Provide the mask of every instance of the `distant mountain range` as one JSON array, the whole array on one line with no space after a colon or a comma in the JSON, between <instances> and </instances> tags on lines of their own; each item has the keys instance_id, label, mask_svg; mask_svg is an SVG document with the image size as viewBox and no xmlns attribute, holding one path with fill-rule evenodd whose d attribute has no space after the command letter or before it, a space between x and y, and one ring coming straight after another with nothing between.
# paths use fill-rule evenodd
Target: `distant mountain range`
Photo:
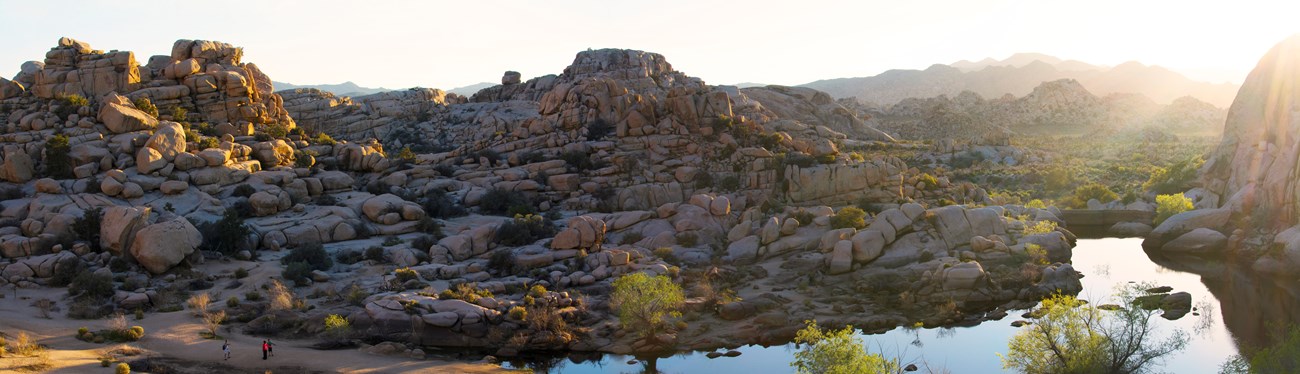
<instances>
[{"instance_id":1,"label":"distant mountain range","mask_svg":"<svg viewBox=\"0 0 1300 374\"><path fill-rule=\"evenodd\" d=\"M289 83L279 82L272 82L276 91L303 88L312 88L331 93L337 96L359 97L377 93L397 90L398 89L378 88L372 88L362 87L350 81L338 84L298 85ZM467 86L447 90L445 92L459 94L468 97L472 95L483 88L495 86L491 83L484 82Z\"/></svg>"},{"instance_id":2,"label":"distant mountain range","mask_svg":"<svg viewBox=\"0 0 1300 374\"><path fill-rule=\"evenodd\" d=\"M845 78L821 80L801 85L826 92L836 98L855 97L862 101L885 105L891 105L908 98L927 98L943 95L954 96L964 91L970 91L989 98L997 98L1009 94L1015 97L1027 95L1044 82L1073 78L1093 94L1103 96L1114 93L1141 94L1160 104L1168 104L1183 96L1191 96L1221 108L1229 107L1236 94L1239 85L1224 83L1219 84L1194 81L1180 74L1159 66L1150 66L1135 62L1128 62L1112 67L1094 65L1074 60L1065 60L1042 54L1020 53L1003 60L986 59L974 62L963 60L948 65L936 64L924 70L894 69L871 77Z\"/></svg>"}]
</instances>

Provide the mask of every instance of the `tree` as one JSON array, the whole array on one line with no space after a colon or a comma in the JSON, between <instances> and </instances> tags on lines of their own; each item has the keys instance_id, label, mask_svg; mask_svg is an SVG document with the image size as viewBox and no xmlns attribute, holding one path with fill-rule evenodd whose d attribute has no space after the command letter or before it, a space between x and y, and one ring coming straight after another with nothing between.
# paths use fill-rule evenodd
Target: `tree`
<instances>
[{"instance_id":1,"label":"tree","mask_svg":"<svg viewBox=\"0 0 1300 374\"><path fill-rule=\"evenodd\" d=\"M894 360L887 359L881 355L868 352L864 346L861 338L857 336L851 325L839 330L823 330L818 327L816 321L806 321L807 326L796 333L795 343L802 345L802 349L794 354L795 359L790 365L796 368L798 373L834 374L863 373L897 373L900 365Z\"/></svg>"},{"instance_id":2,"label":"tree","mask_svg":"<svg viewBox=\"0 0 1300 374\"><path fill-rule=\"evenodd\" d=\"M1111 310L1104 310L1067 295L1055 295L1043 301L1033 324L1013 337L1008 344L1009 353L1001 356L1004 369L1027 373L1147 373L1165 357L1184 348L1188 341L1187 333L1177 329L1165 339L1157 341L1157 330L1150 322L1159 309L1145 309L1136 301L1151 284L1138 283L1128 285L1117 294L1123 305Z\"/></svg>"},{"instance_id":3,"label":"tree","mask_svg":"<svg viewBox=\"0 0 1300 374\"><path fill-rule=\"evenodd\" d=\"M683 290L668 277L660 275L652 277L642 272L638 272L621 277L613 283L614 290L611 296L611 306L616 309L623 328L639 329L642 337L651 337L667 325L666 318L680 316L679 309L685 301Z\"/></svg>"},{"instance_id":4,"label":"tree","mask_svg":"<svg viewBox=\"0 0 1300 374\"><path fill-rule=\"evenodd\" d=\"M226 311L220 310L215 312L205 313L202 318L204 323L213 339L216 339L217 335L217 330L226 319L227 315Z\"/></svg>"},{"instance_id":5,"label":"tree","mask_svg":"<svg viewBox=\"0 0 1300 374\"><path fill-rule=\"evenodd\" d=\"M66 135L58 134L47 139L44 148L44 152L46 171L47 175L55 179L69 179L74 177L72 170L72 161L69 155L71 149L69 139Z\"/></svg>"}]
</instances>

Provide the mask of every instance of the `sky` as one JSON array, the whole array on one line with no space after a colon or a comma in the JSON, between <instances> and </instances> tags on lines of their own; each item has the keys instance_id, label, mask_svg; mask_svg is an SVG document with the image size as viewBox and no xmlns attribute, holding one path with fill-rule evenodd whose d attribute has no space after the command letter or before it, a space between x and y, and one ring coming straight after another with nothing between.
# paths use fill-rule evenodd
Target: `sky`
<instances>
[{"instance_id":1,"label":"sky","mask_svg":"<svg viewBox=\"0 0 1300 374\"><path fill-rule=\"evenodd\" d=\"M503 71L516 70L526 78L562 72L577 52L591 48L629 48L661 53L676 69L711 84L758 83L796 85L821 79L869 76L894 68L922 69L936 63L1007 57L1016 52L1035 52L1102 65L1115 65L1128 61L1167 67L1197 80L1240 83L1267 49L1300 30L1295 18L1300 2L1282 1L1001 1L717 1L707 0L627 1L616 0L302 1L46 1L0 0L0 76L13 77L23 61L40 60L62 35L85 41L100 50L132 50L142 64L152 55L168 54L175 39L217 40L244 47L244 62L254 62L275 81L303 84L354 82L365 87L403 88L416 86L448 89L484 82L499 82Z\"/></svg>"}]
</instances>

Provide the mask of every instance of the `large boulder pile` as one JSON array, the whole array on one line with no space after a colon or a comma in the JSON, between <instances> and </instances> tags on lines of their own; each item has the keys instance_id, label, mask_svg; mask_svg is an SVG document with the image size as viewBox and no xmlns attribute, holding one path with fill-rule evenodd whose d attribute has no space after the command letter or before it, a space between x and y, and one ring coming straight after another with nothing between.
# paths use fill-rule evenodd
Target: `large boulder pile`
<instances>
[{"instance_id":1,"label":"large boulder pile","mask_svg":"<svg viewBox=\"0 0 1300 374\"><path fill-rule=\"evenodd\" d=\"M1175 215L1154 229L1144 244L1148 248L1175 252L1214 255L1229 253L1255 260L1254 266L1257 271L1294 273L1300 270L1300 236L1294 235L1300 222L1300 198L1295 192L1300 186L1293 174L1300 161L1297 144L1300 139L1300 126L1293 110L1300 101L1300 37L1293 36L1272 48L1248 76L1229 110L1222 141L1208 158L1201 170L1202 187L1188 194L1197 197L1196 210ZM1271 247L1281 248L1277 251L1265 251Z\"/></svg>"}]
</instances>

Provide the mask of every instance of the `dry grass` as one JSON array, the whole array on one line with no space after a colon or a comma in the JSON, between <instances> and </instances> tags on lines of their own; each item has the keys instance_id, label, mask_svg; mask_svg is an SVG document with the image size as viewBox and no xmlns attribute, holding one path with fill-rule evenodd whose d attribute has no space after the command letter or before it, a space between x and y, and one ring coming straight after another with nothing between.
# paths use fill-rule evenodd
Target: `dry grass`
<instances>
[{"instance_id":1,"label":"dry grass","mask_svg":"<svg viewBox=\"0 0 1300 374\"><path fill-rule=\"evenodd\" d=\"M271 310L275 311L286 310L292 310L295 304L293 293L278 280L273 280L268 290Z\"/></svg>"},{"instance_id":2,"label":"dry grass","mask_svg":"<svg viewBox=\"0 0 1300 374\"><path fill-rule=\"evenodd\" d=\"M187 301L187 305L195 317L201 317L207 314L208 307L212 299L210 294L203 292L192 296Z\"/></svg>"},{"instance_id":3,"label":"dry grass","mask_svg":"<svg viewBox=\"0 0 1300 374\"><path fill-rule=\"evenodd\" d=\"M9 364L5 369L20 371L40 372L51 368L53 364L45 347L38 344L25 332L19 332L12 343L0 338L0 356L6 357Z\"/></svg>"}]
</instances>

